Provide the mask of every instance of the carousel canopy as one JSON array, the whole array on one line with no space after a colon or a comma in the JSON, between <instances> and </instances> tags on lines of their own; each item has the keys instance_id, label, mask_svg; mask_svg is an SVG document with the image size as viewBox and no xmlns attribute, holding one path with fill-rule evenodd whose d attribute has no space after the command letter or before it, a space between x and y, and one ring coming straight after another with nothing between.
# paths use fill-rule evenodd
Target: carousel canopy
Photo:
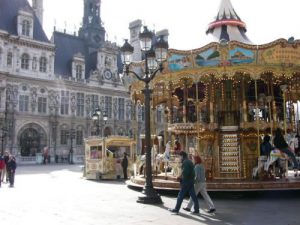
<instances>
[{"instance_id":1,"label":"carousel canopy","mask_svg":"<svg viewBox=\"0 0 300 225\"><path fill-rule=\"evenodd\" d=\"M230 1L231 0L222 0L221 3L220 8L215 21L209 24L208 29L206 33L211 34L219 41L223 40L230 41L234 40L237 41L250 44L251 42L246 35L246 25L240 18L235 11Z\"/></svg>"}]
</instances>

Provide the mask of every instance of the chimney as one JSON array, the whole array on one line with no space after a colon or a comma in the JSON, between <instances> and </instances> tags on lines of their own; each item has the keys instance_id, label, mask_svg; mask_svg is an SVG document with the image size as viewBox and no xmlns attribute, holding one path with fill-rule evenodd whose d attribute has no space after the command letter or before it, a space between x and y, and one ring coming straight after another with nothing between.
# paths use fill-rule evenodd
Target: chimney
<instances>
[{"instance_id":1,"label":"chimney","mask_svg":"<svg viewBox=\"0 0 300 225\"><path fill-rule=\"evenodd\" d=\"M32 0L32 7L41 25L43 26L43 0Z\"/></svg>"}]
</instances>

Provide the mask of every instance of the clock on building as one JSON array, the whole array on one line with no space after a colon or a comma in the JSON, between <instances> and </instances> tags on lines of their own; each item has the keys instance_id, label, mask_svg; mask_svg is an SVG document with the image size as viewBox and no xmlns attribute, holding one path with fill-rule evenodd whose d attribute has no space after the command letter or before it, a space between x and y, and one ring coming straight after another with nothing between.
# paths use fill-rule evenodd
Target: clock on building
<instances>
[{"instance_id":1,"label":"clock on building","mask_svg":"<svg viewBox=\"0 0 300 225\"><path fill-rule=\"evenodd\" d=\"M112 77L112 72L108 69L104 71L104 78L108 80L110 80Z\"/></svg>"}]
</instances>

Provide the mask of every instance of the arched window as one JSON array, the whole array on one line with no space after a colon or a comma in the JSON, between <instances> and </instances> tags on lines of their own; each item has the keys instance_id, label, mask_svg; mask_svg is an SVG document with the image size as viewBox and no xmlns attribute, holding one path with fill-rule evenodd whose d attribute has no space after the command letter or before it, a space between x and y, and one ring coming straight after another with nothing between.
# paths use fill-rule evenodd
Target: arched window
<instances>
[{"instance_id":1,"label":"arched window","mask_svg":"<svg viewBox=\"0 0 300 225\"><path fill-rule=\"evenodd\" d=\"M8 52L7 55L7 66L10 67L12 66L12 60L13 56L12 52Z\"/></svg>"},{"instance_id":2,"label":"arched window","mask_svg":"<svg viewBox=\"0 0 300 225\"><path fill-rule=\"evenodd\" d=\"M30 22L27 20L23 20L22 23L22 35L27 36L31 35L30 34Z\"/></svg>"},{"instance_id":3,"label":"arched window","mask_svg":"<svg viewBox=\"0 0 300 225\"><path fill-rule=\"evenodd\" d=\"M32 70L36 71L37 69L37 58L35 57L33 57L32 62Z\"/></svg>"},{"instance_id":4,"label":"arched window","mask_svg":"<svg viewBox=\"0 0 300 225\"><path fill-rule=\"evenodd\" d=\"M40 72L46 72L47 70L47 59L45 57L41 57L40 60L39 65L41 66L39 68Z\"/></svg>"},{"instance_id":5,"label":"arched window","mask_svg":"<svg viewBox=\"0 0 300 225\"><path fill-rule=\"evenodd\" d=\"M82 74L83 68L82 70L82 65L76 65L76 78L78 79L82 79Z\"/></svg>"},{"instance_id":6,"label":"arched window","mask_svg":"<svg viewBox=\"0 0 300 225\"><path fill-rule=\"evenodd\" d=\"M29 68L29 55L25 53L24 53L21 58L21 68L24 69L28 70Z\"/></svg>"}]
</instances>

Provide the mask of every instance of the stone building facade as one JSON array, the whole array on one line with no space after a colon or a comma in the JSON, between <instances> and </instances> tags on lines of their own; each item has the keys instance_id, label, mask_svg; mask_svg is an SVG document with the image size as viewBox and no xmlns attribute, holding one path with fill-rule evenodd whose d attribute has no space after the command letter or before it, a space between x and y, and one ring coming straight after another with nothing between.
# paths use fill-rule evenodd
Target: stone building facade
<instances>
[{"instance_id":1,"label":"stone building facade","mask_svg":"<svg viewBox=\"0 0 300 225\"><path fill-rule=\"evenodd\" d=\"M62 157L68 155L71 149L74 153L74 160L80 160L84 154L84 138L91 135L131 135L131 103L128 93L121 76L122 68L120 62L119 49L117 45L105 39L105 30L101 23L100 0L84 0L84 13L82 25L77 35L71 35L64 32L54 31L50 41L47 37L42 27L43 15L43 0L32 0L32 6L25 0L2 0L0 11L0 117L2 147L1 151L8 150L18 157L21 162L36 160L36 156L42 153L43 149L48 148L51 157L57 156ZM105 124L103 120L93 121L92 116L97 106L109 116Z\"/></svg>"}]
</instances>

